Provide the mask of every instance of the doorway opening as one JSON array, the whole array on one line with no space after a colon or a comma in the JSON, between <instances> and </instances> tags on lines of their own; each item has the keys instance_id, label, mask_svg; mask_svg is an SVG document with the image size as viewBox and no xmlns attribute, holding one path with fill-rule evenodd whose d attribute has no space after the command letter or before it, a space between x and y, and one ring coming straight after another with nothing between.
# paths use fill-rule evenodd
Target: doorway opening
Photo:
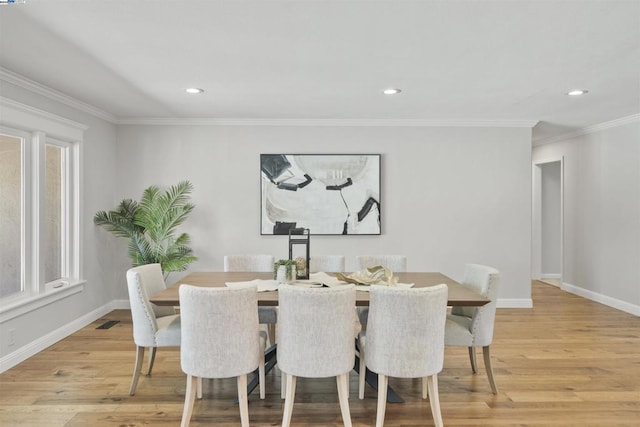
<instances>
[{"instance_id":1,"label":"doorway opening","mask_svg":"<svg viewBox=\"0 0 640 427\"><path fill-rule=\"evenodd\" d=\"M563 157L554 158L535 161L533 165L533 208L532 217L533 221L532 228L533 232L532 245L532 279L539 280L554 286L562 287L563 267L563 196L564 184L563 180L564 172Z\"/></svg>"}]
</instances>

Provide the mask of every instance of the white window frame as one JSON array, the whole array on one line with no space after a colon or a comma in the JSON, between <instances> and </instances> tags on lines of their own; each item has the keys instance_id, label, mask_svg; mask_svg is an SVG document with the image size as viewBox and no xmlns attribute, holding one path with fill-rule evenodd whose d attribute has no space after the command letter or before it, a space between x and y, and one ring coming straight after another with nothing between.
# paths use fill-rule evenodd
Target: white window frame
<instances>
[{"instance_id":1,"label":"white window frame","mask_svg":"<svg viewBox=\"0 0 640 427\"><path fill-rule=\"evenodd\" d=\"M81 224L80 204L81 151L84 131L88 128L81 124L0 96L0 130L6 134L24 138L23 157L23 187L22 210L23 214L22 247L22 291L0 299L0 323L16 317L58 300L83 291L85 281L82 278L80 223ZM44 170L45 150L46 144L63 147L66 174L63 203L66 207L65 229L62 238L67 250L63 272L66 276L48 283L44 283L44 267L41 261L41 250L45 235L39 231L44 229Z\"/></svg>"},{"instance_id":2,"label":"white window frame","mask_svg":"<svg viewBox=\"0 0 640 427\"><path fill-rule=\"evenodd\" d=\"M61 288L66 284L71 283L79 277L79 269L77 257L77 247L74 236L78 232L77 211L77 204L75 194L78 182L75 178L74 169L77 169L77 162L75 153L79 145L49 137L45 135L43 139L39 137L35 145L38 151L38 156L34 156L37 164L34 168L43 173L46 159L46 145L62 148L63 175L62 202L64 214L61 225L62 263L61 269L62 277L53 281L45 282L43 278L45 274L43 262L36 261L38 292ZM37 214L40 218L44 218L45 212L45 193L44 189L46 184L42 173L38 178L37 189ZM44 236L40 235L38 241L38 248L44 247ZM36 250L33 255L36 260L43 256L42 252ZM42 220L38 220L39 230L43 228L44 224Z\"/></svg>"}]
</instances>

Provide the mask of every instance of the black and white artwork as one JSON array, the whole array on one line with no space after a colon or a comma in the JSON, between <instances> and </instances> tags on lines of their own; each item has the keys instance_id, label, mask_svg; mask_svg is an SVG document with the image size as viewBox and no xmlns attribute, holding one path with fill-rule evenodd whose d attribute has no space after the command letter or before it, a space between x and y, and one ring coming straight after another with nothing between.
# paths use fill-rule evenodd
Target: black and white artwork
<instances>
[{"instance_id":1,"label":"black and white artwork","mask_svg":"<svg viewBox=\"0 0 640 427\"><path fill-rule=\"evenodd\" d=\"M311 234L319 235L377 235L381 234L380 211L380 154L330 154L260 154L261 176L261 235L288 234L291 228L308 228Z\"/></svg>"}]
</instances>

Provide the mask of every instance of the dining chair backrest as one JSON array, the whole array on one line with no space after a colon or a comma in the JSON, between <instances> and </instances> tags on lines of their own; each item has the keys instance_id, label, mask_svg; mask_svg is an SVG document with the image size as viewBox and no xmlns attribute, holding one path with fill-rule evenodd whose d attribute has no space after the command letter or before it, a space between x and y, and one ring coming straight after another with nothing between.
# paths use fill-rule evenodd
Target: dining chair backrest
<instances>
[{"instance_id":1,"label":"dining chair backrest","mask_svg":"<svg viewBox=\"0 0 640 427\"><path fill-rule=\"evenodd\" d=\"M138 279L145 290L148 297L150 297L166 289L166 284L160 263L153 263L131 268L129 271L137 273L140 277ZM154 313L155 317L162 317L176 314L174 307L160 306L150 303L152 309Z\"/></svg>"},{"instance_id":2,"label":"dining chair backrest","mask_svg":"<svg viewBox=\"0 0 640 427\"><path fill-rule=\"evenodd\" d=\"M406 256L400 255L364 255L362 256L356 256L357 268L359 270L375 266L382 266L389 269L393 272L407 272L407 260Z\"/></svg>"},{"instance_id":3,"label":"dining chair backrest","mask_svg":"<svg viewBox=\"0 0 640 427\"><path fill-rule=\"evenodd\" d=\"M253 272L272 272L274 265L274 258L272 255L260 254L249 254L245 255L224 255L224 272L231 272L248 271Z\"/></svg>"},{"instance_id":4,"label":"dining chair backrest","mask_svg":"<svg viewBox=\"0 0 640 427\"><path fill-rule=\"evenodd\" d=\"M413 378L424 377L436 374L442 370L444 355L444 339L448 289L445 284L435 286L409 289L375 285L371 286L366 342L365 361L368 368L374 372L394 377L405 378Z\"/></svg>"},{"instance_id":5,"label":"dining chair backrest","mask_svg":"<svg viewBox=\"0 0 640 427\"><path fill-rule=\"evenodd\" d=\"M209 288L199 287L184 284L179 287L182 322L181 361L182 370L189 375L204 378L227 378L249 373L257 369L260 361L260 337L257 304L257 288L253 286Z\"/></svg>"},{"instance_id":6,"label":"dining chair backrest","mask_svg":"<svg viewBox=\"0 0 640 427\"><path fill-rule=\"evenodd\" d=\"M305 288L292 285L281 285L279 289L278 350L278 365L283 372L291 375L312 378L319 378L335 376L347 373L353 368L355 359L354 330L356 322L354 306L356 295L355 287L351 285L329 288Z\"/></svg>"},{"instance_id":7,"label":"dining chair backrest","mask_svg":"<svg viewBox=\"0 0 640 427\"><path fill-rule=\"evenodd\" d=\"M265 254L249 254L245 255L224 255L224 272L273 272L274 266L274 256ZM277 321L277 307L258 307L259 319L261 324L275 325ZM272 326L268 334L271 342L275 339L275 326Z\"/></svg>"},{"instance_id":8,"label":"dining chair backrest","mask_svg":"<svg viewBox=\"0 0 640 427\"><path fill-rule=\"evenodd\" d=\"M157 318L154 307L161 308L156 306L149 301L149 297L165 288L161 270L159 264L149 264L129 269L126 274L128 291L132 318L134 343L141 347L153 347L157 345L155 335L158 330Z\"/></svg>"},{"instance_id":9,"label":"dining chair backrest","mask_svg":"<svg viewBox=\"0 0 640 427\"><path fill-rule=\"evenodd\" d=\"M452 308L452 315L464 316L472 319L473 342L472 345L478 347L482 347L490 345L492 341L500 279L500 272L494 268L477 264L468 264L465 268L465 272L462 285L480 294L491 301L489 303L479 307L464 307L456 306Z\"/></svg>"},{"instance_id":10,"label":"dining chair backrest","mask_svg":"<svg viewBox=\"0 0 640 427\"><path fill-rule=\"evenodd\" d=\"M345 255L316 255L310 257L310 272L345 272Z\"/></svg>"}]
</instances>

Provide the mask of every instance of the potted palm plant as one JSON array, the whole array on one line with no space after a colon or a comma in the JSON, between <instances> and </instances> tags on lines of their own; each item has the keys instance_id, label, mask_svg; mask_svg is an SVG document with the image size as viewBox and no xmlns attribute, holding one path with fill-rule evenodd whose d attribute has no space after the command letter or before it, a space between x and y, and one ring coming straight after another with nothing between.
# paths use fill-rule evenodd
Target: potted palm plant
<instances>
[{"instance_id":1,"label":"potted palm plant","mask_svg":"<svg viewBox=\"0 0 640 427\"><path fill-rule=\"evenodd\" d=\"M174 271L184 271L191 262L197 260L189 246L190 238L188 234L182 233L176 237L175 233L178 226L184 222L195 206L189 202L190 196L194 186L188 181L182 181L163 192L156 186L151 186L144 191L140 202L130 199L123 200L114 210L97 212L94 217L94 223L119 237L128 238L128 255L132 261L132 265L136 266L154 263L159 263L165 276Z\"/></svg>"}]
</instances>

